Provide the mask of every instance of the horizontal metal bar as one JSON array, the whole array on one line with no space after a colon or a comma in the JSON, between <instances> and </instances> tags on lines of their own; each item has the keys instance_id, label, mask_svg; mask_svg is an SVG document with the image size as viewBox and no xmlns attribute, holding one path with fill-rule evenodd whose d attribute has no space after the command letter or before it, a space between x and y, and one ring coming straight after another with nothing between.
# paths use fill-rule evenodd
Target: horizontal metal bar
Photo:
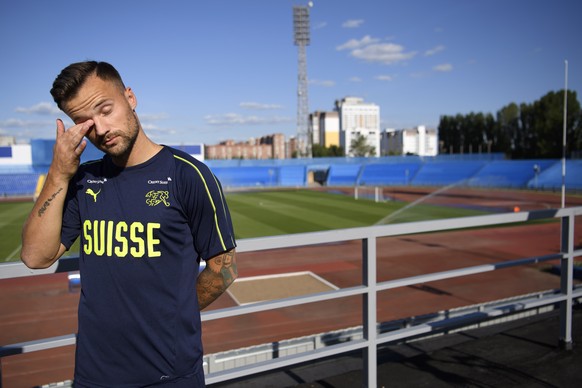
<instances>
[{"instance_id":1,"label":"horizontal metal bar","mask_svg":"<svg viewBox=\"0 0 582 388\"><path fill-rule=\"evenodd\" d=\"M11 355L27 353L55 348L65 346L74 345L76 342L76 335L72 334L32 341L17 343L0 347L0 357L3 357Z\"/></svg>"},{"instance_id":2,"label":"horizontal metal bar","mask_svg":"<svg viewBox=\"0 0 582 388\"><path fill-rule=\"evenodd\" d=\"M390 237L430 232L435 232L468 228L524 222L534 220L563 217L573 215L582 215L582 207L569 207L571 208L538 210L528 212L508 213L489 215L414 222L326 231L294 234L278 236L245 239L237 240L237 252L245 252L287 248L341 242L353 240L359 240L371 237ZM39 275L78 270L78 257L63 258L49 268L40 270L31 270L21 263L8 263L0 264L0 279ZM581 256L582 252L576 251L575 256Z\"/></svg>"},{"instance_id":3,"label":"horizontal metal bar","mask_svg":"<svg viewBox=\"0 0 582 388\"><path fill-rule=\"evenodd\" d=\"M516 312L529 310L543 306L555 304L568 299L568 295L559 294L537 298L533 298L505 305L492 307L478 312L473 312L463 315L428 323L421 324L384 333L378 336L377 344L381 344L401 340L445 329L451 329L481 322L485 320L514 313ZM582 289L579 289L573 292L573 298L582 297Z\"/></svg>"},{"instance_id":4,"label":"horizontal metal bar","mask_svg":"<svg viewBox=\"0 0 582 388\"><path fill-rule=\"evenodd\" d=\"M0 264L0 280L5 279L50 274L74 271L79 271L79 261L78 257L67 257L59 259L59 260L51 266L45 269L31 269L27 267L21 262L13 262Z\"/></svg>"},{"instance_id":5,"label":"horizontal metal bar","mask_svg":"<svg viewBox=\"0 0 582 388\"><path fill-rule=\"evenodd\" d=\"M238 242L237 252L243 252L286 248L340 242L350 240L357 240L372 237L390 237L430 232L435 232L459 229L516 223L551 218L559 218L565 216L582 214L582 207L574 207L572 208L536 210L528 212L508 213L478 216L452 218L437 220L423 221L355 228L319 232L301 233L287 235L245 239Z\"/></svg>"},{"instance_id":6,"label":"horizontal metal bar","mask_svg":"<svg viewBox=\"0 0 582 388\"><path fill-rule=\"evenodd\" d=\"M530 309L557 303L567 299L567 295L560 294L548 295L550 296L535 297L499 306L491 307L480 312L473 312L446 320L437 321L430 323L422 324L411 327L388 332L378 336L378 343L382 343L394 341L434 331L435 327L440 326L446 327L446 325L454 320L459 322L465 318L464 324L470 323L473 321L463 317L490 317L497 316L517 311ZM50 349L63 346L74 345L76 341L76 334L67 335L7 345L0 347L0 357L18 354ZM572 292L572 298L582 298L582 288L578 288ZM215 315L211 319L223 318L223 316ZM357 295L363 290L358 290ZM516 309L515 306L521 306Z\"/></svg>"},{"instance_id":7,"label":"horizontal metal bar","mask_svg":"<svg viewBox=\"0 0 582 388\"><path fill-rule=\"evenodd\" d=\"M359 295L368 292L368 287L364 286L356 286L354 287L329 291L302 296L279 299L275 301L267 301L254 303L241 306L226 308L218 310L212 310L201 313L202 321L206 321L259 312L305 304L325 301Z\"/></svg>"},{"instance_id":8,"label":"horizontal metal bar","mask_svg":"<svg viewBox=\"0 0 582 388\"><path fill-rule=\"evenodd\" d=\"M475 266L420 275L378 283L377 290L380 291L417 284L459 277L481 273L488 272L499 269L528 264L533 264L562 258L563 254L552 254L550 255L533 257L498 263Z\"/></svg>"},{"instance_id":9,"label":"horizontal metal bar","mask_svg":"<svg viewBox=\"0 0 582 388\"><path fill-rule=\"evenodd\" d=\"M251 366L246 366L230 369L226 371L211 373L205 376L206 383L211 384L246 376L292 365L336 355L362 349L372 345L366 340L355 340L344 343L333 345L308 352L293 355L274 359L254 364Z\"/></svg>"}]
</instances>

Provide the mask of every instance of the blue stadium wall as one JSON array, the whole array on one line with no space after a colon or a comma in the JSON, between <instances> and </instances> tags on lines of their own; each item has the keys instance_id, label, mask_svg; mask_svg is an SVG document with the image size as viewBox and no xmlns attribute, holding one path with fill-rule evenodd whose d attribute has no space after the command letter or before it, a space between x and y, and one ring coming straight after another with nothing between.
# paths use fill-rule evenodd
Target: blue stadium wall
<instances>
[{"instance_id":1,"label":"blue stadium wall","mask_svg":"<svg viewBox=\"0 0 582 388\"><path fill-rule=\"evenodd\" d=\"M344 157L328 158L268 160L207 160L206 162L221 182L225 189L282 187L305 187L315 183L330 186L440 186L455 185L472 187L509 188L556 190L562 187L562 160L504 160L503 154L464 154L460 155L441 155L434 157L402 156L363 158L348 158ZM0 196L28 196L34 193L39 176L47 171L52 159L53 140L35 140L31 143L32 165L0 165ZM571 190L582 190L582 160L566 160L566 189ZM101 158L103 154L90 144L82 156L82 162ZM203 145L173 146L202 159ZM3 150L0 159L10 157L10 150Z\"/></svg>"},{"instance_id":2,"label":"blue stadium wall","mask_svg":"<svg viewBox=\"0 0 582 388\"><path fill-rule=\"evenodd\" d=\"M562 161L545 159L535 160L504 160L502 154L468 154L463 155L444 155L433 157L419 157L415 156L368 158L326 158L271 160L208 160L207 163L226 188L248 187L306 187L315 181L327 186L443 186L454 185L485 188L512 188L550 190L560 189L562 185ZM566 189L571 190L582 190L582 160L566 160Z\"/></svg>"},{"instance_id":3,"label":"blue stadium wall","mask_svg":"<svg viewBox=\"0 0 582 388\"><path fill-rule=\"evenodd\" d=\"M31 141L28 157L29 162L26 164L21 163L21 159L15 156L12 146L6 146L0 147L0 197L17 197L21 196L26 197L33 196L40 176L47 173L52 159L52 154L55 140L45 139L36 139ZM197 145L172 145L172 147L179 149L203 160L204 151L202 143ZM103 154L89 142L81 157L81 162L85 162L102 158Z\"/></svg>"}]
</instances>

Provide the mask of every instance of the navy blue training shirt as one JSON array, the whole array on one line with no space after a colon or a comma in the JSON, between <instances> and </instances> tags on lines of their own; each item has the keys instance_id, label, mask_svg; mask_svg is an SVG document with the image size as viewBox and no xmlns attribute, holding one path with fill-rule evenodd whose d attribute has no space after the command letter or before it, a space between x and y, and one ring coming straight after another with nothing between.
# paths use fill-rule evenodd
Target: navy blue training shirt
<instances>
[{"instance_id":1,"label":"navy blue training shirt","mask_svg":"<svg viewBox=\"0 0 582 388\"><path fill-rule=\"evenodd\" d=\"M143 164L126 168L116 167L109 157L83 164L70 184L64 211L61 242L69 249L79 235L81 239L80 266L82 285L78 316L79 322L76 359L75 379L81 386L126 387L141 386L202 372L201 324L196 289L196 281L200 259L206 260L235 247L233 227L220 184L208 167L187 154L165 146L159 153Z\"/></svg>"}]
</instances>

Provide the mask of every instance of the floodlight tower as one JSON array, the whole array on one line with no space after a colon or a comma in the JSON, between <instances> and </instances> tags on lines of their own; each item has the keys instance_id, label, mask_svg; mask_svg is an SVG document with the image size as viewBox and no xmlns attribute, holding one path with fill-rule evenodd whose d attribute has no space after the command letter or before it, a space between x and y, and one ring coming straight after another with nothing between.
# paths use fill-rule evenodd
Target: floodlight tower
<instances>
[{"instance_id":1,"label":"floodlight tower","mask_svg":"<svg viewBox=\"0 0 582 388\"><path fill-rule=\"evenodd\" d=\"M298 48L298 68L297 109L297 138L298 156L312 157L312 136L308 122L309 109L308 100L307 60L306 59L306 46L310 44L310 36L309 9L313 6L313 2L310 1L307 6L293 6L294 30L294 43Z\"/></svg>"}]
</instances>

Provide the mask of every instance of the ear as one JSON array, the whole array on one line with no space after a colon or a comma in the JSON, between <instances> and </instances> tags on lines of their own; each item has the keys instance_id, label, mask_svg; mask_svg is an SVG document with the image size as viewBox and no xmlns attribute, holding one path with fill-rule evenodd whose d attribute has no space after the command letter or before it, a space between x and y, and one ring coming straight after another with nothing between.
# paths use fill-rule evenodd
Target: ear
<instances>
[{"instance_id":1,"label":"ear","mask_svg":"<svg viewBox=\"0 0 582 388\"><path fill-rule=\"evenodd\" d=\"M124 94L129 104L133 111L137 106L137 99L135 95L130 87L127 87L125 90Z\"/></svg>"}]
</instances>

